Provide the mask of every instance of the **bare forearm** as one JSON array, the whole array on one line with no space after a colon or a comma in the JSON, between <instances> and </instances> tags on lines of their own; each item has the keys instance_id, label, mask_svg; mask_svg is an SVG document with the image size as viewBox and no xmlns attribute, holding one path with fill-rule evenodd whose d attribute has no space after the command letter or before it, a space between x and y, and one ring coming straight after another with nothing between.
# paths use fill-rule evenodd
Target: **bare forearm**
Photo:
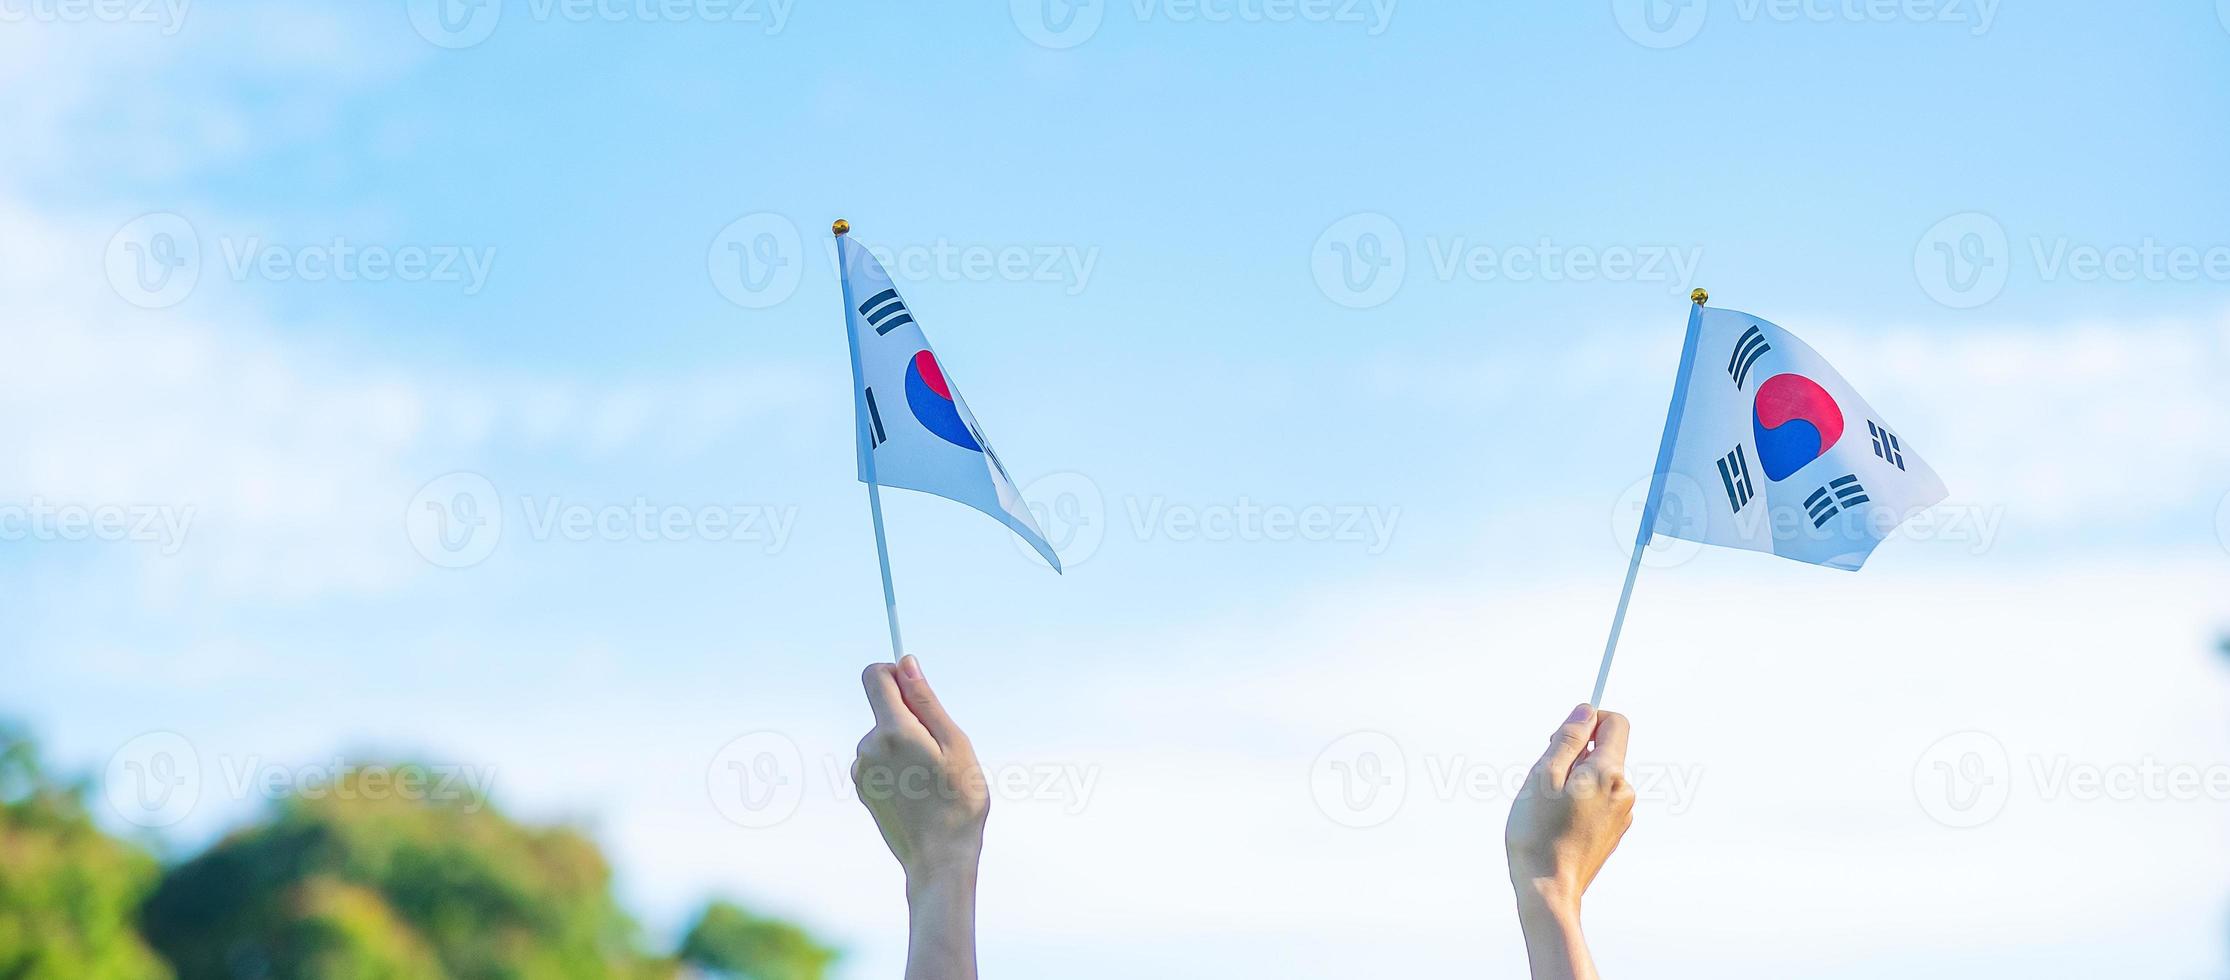
<instances>
[{"instance_id":1,"label":"bare forearm","mask_svg":"<svg viewBox=\"0 0 2230 980\"><path fill-rule=\"evenodd\" d=\"M1514 804L1505 831L1506 852L1533 980L1597 980L1598 975L1580 927L1581 899L1631 825L1634 793L1623 772L1630 726L1625 716L1581 703L1557 729Z\"/></svg>"},{"instance_id":2,"label":"bare forearm","mask_svg":"<svg viewBox=\"0 0 2230 980\"><path fill-rule=\"evenodd\" d=\"M1526 944L1532 980L1599 980L1581 929L1577 899L1564 899L1553 890L1522 883L1518 888L1519 917Z\"/></svg>"},{"instance_id":3,"label":"bare forearm","mask_svg":"<svg viewBox=\"0 0 2230 980\"><path fill-rule=\"evenodd\" d=\"M909 881L910 939L906 980L974 980L977 976L975 933L976 873L971 870L924 876L920 881Z\"/></svg>"}]
</instances>

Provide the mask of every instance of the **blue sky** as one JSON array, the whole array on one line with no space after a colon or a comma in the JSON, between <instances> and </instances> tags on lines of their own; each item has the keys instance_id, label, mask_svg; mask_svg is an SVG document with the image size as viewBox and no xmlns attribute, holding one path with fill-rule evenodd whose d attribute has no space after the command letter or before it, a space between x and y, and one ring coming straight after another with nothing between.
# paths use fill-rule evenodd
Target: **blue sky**
<instances>
[{"instance_id":1,"label":"blue sky","mask_svg":"<svg viewBox=\"0 0 2230 980\"><path fill-rule=\"evenodd\" d=\"M16 626L0 711L29 720L68 765L105 773L170 731L192 745L200 788L151 838L185 850L258 810L226 773L319 765L340 753L405 753L490 773L501 804L593 826L656 937L717 891L804 919L848 948L846 976L887 976L903 950L896 878L864 816L826 776L866 724L853 677L884 649L864 495L851 476L846 361L827 222L901 258L901 288L1027 494L1050 509L1072 571L1052 576L981 516L911 493L887 500L908 639L996 761L1041 775L1092 774L1092 787L1001 800L987 873L986 956L1006 976L1506 970L1518 948L1498 891L1500 803L1427 791L1436 762L1515 766L1588 682L1623 565L1619 506L1655 448L1690 286L1800 333L1906 432L1952 487L1940 530L1889 543L1857 577L1742 554L1668 554L1645 574L1612 696L1666 772L1704 778L1651 802L1590 914L1609 963L1664 976L1953 975L2020 961L2034 974L2222 975L2226 799L2084 799L2055 773L2226 763L2225 680L2205 648L2225 609L2230 237L2224 234L2230 15L2214 5L1802 5L1692 0L1634 33L1639 4L1172 4L1083 4L1066 35L1027 1L962 11L882 5L576 7L504 0L485 38L415 29L412 5L203 4L149 23L86 19L45 3L0 26L0 77L25 96L0 109L0 284L12 305L0 382L0 504L71 506L185 521L182 540L31 533L0 547L0 606ZM1311 766L1359 730L1395 738L1417 781L1395 822L1356 830L1311 802ZM1975 730L2005 747L2012 802L1979 828L1932 822L1913 788L1940 739ZM795 748L803 799L773 827L742 826L707 798L725 746L762 731ZM483 480L503 518L484 561L445 569L412 545L429 488ZM537 533L542 515L635 506L753 521L741 537ZM150 293L129 274L177 221L200 250L190 291ZM1332 276L1361 230L1403 257L1361 293ZM334 243L428 262L314 279ZM1771 928L1752 961L1727 962L1730 912Z\"/></svg>"}]
</instances>

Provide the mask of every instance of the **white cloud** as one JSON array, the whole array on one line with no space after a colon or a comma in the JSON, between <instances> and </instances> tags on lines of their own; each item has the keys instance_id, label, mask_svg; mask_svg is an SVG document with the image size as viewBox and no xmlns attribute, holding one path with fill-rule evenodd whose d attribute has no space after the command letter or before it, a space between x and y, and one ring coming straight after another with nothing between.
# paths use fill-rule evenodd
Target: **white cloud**
<instances>
[{"instance_id":1,"label":"white cloud","mask_svg":"<svg viewBox=\"0 0 2230 980\"><path fill-rule=\"evenodd\" d=\"M39 95L0 106L0 285L11 302L0 329L0 458L0 502L160 507L191 523L184 551L135 547L117 557L135 568L144 601L174 611L190 599L299 599L391 589L426 571L403 534L403 505L426 480L515 444L566 462L647 445L673 452L701 450L750 420L787 408L800 392L777 364L649 377L625 385L581 386L527 372L474 371L355 351L267 314L251 292L220 280L221 257L205 253L198 290L177 307L146 312L127 303L104 278L102 256L119 223L144 211L182 209L201 228L253 227L254 222L174 191L152 198L130 196L130 186L187 187L199 171L323 136L348 99L407 71L431 54L396 9L196 4L175 36L134 25L25 23L0 34L0 82ZM28 188L70 174L78 196L63 206ZM253 109L238 93L243 82L278 87L279 101Z\"/></svg>"},{"instance_id":2,"label":"white cloud","mask_svg":"<svg viewBox=\"0 0 2230 980\"><path fill-rule=\"evenodd\" d=\"M2229 800L2049 798L2052 766L2230 768L2230 675L2209 649L2206 627L2229 614L2230 559L2092 568L1834 572L1723 551L1644 580L1612 683L1609 704L1636 719L1632 764L1691 782L1659 790L1590 901L1590 931L1613 971L1667 977L1862 976L1883 963L1908 976L1969 977L2045 949L2151 976L2197 976L2222 964ZM1598 582L1511 590L1460 582L1390 583L1339 590L1213 624L1149 627L1121 635L1042 637L1074 671L1024 689L990 658L944 658L931 671L990 764L1044 762L1093 767L1099 780L1082 814L1034 800L995 807L983 888L985 946L1011 973L1087 977L1135 975L1141 943L1175 976L1220 975L1206 964L1290 964L1288 976L1507 974L1522 960L1498 844L1508 800L1493 791L1436 797L1435 773L1515 770L1532 762L1557 718L1588 689L1617 581L1611 569ZM808 758L806 804L783 826L754 832L723 823L701 796L697 763L731 730L644 720L685 738L659 750L636 744L604 763L584 738L586 779L549 771L536 795L594 802L619 780L636 805L606 826L633 892L666 898L726 888L773 896L855 947L846 976L886 974L903 956L902 903L893 869L858 806L827 787L813 759L846 757L865 719L849 723L816 678L769 678L750 703L799 708L728 723L787 731ZM1336 825L1313 801L1309 767L1329 744L1360 729L1392 735L1404 751L1409 797L1391 822L1366 830ZM1971 830L1934 823L1915 794L1914 772L1937 739L1970 729L1988 732L2009 751L2014 792L1999 817ZM661 719L719 715L661 703ZM672 757L671 772L645 773L643 759Z\"/></svg>"},{"instance_id":3,"label":"white cloud","mask_svg":"<svg viewBox=\"0 0 2230 980\"><path fill-rule=\"evenodd\" d=\"M0 328L9 355L0 368L0 494L10 500L168 508L192 520L186 548L172 557L140 549L143 572L172 586L191 584L204 596L292 599L391 588L426 570L403 534L404 504L424 482L464 461L489 458L503 437L518 436L561 463L638 446L673 447L669 433L688 433L695 448L732 433L747 420L788 409L795 387L775 368L704 373L636 387L587 391L586 409L538 416L531 394L550 387L530 377L471 381L414 363L348 357L267 324L254 309L144 316L78 275L42 276L36 289L15 275L0 274L11 295L85 296L24 303ZM5 207L8 243L0 253L98 254L97 230L66 229Z\"/></svg>"},{"instance_id":4,"label":"white cloud","mask_svg":"<svg viewBox=\"0 0 2230 980\"><path fill-rule=\"evenodd\" d=\"M0 183L75 178L91 172L130 180L167 181L330 131L336 104L371 85L396 78L432 55L409 31L402 11L383 5L306 5L280 2L190 3L180 29L169 33L152 24L26 20L0 33L0 84L38 97L9 100L0 113L8 138L0 147ZM241 83L277 84L278 102L251 117L235 92Z\"/></svg>"}]
</instances>

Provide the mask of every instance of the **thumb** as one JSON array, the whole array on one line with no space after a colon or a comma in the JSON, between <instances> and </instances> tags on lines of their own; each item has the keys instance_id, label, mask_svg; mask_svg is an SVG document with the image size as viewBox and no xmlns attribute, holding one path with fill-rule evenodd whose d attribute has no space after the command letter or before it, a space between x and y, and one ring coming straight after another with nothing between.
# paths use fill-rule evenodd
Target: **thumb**
<instances>
[{"instance_id":1,"label":"thumb","mask_svg":"<svg viewBox=\"0 0 2230 980\"><path fill-rule=\"evenodd\" d=\"M940 746L949 747L958 742L965 742L966 736L948 713L922 673L918 660L909 654L901 661L896 672L900 688L907 706Z\"/></svg>"},{"instance_id":2,"label":"thumb","mask_svg":"<svg viewBox=\"0 0 2230 980\"><path fill-rule=\"evenodd\" d=\"M1596 710L1590 704L1580 704L1574 708L1567 718L1552 735L1549 747L1541 758L1539 767L1552 786L1561 786L1593 735L1597 722Z\"/></svg>"}]
</instances>

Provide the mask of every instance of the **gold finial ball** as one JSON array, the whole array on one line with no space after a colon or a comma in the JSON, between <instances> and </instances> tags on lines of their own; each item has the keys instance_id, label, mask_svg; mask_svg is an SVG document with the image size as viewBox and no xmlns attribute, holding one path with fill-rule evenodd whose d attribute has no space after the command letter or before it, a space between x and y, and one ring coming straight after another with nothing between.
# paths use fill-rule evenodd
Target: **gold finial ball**
<instances>
[{"instance_id":1,"label":"gold finial ball","mask_svg":"<svg viewBox=\"0 0 2230 980\"><path fill-rule=\"evenodd\" d=\"M1692 290L1691 297L1692 302L1700 306L1709 300L1709 293L1703 288L1699 287Z\"/></svg>"},{"instance_id":2,"label":"gold finial ball","mask_svg":"<svg viewBox=\"0 0 2230 980\"><path fill-rule=\"evenodd\" d=\"M841 218L834 221L832 227L832 231L834 235L839 236L845 235L850 229L849 222Z\"/></svg>"}]
</instances>

